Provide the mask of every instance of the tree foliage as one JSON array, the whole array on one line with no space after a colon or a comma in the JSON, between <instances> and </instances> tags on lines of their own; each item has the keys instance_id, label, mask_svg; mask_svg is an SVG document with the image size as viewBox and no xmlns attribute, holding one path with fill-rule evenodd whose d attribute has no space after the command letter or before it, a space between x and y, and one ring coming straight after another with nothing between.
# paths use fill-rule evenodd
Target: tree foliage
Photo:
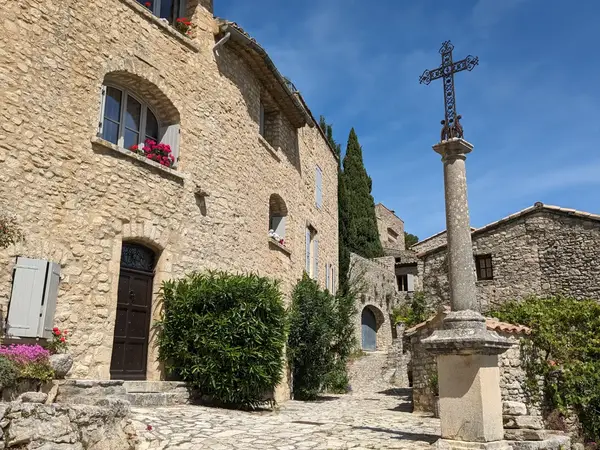
<instances>
[{"instance_id":1,"label":"tree foliage","mask_svg":"<svg viewBox=\"0 0 600 450\"><path fill-rule=\"evenodd\" d=\"M164 362L167 368L198 389L202 395L206 395L223 404L246 407L254 407L263 403L264 396L273 390L281 379L283 368L283 352L286 336L286 314L277 282L255 275L234 275L222 272L192 273L181 280L163 282L161 293L164 303L164 317L158 324L159 359Z\"/></svg>"},{"instance_id":2,"label":"tree foliage","mask_svg":"<svg viewBox=\"0 0 600 450\"><path fill-rule=\"evenodd\" d=\"M374 201L371 194L372 182L364 166L361 147L353 127L349 135L346 153L343 162L343 172L341 177L344 181L344 189L346 189L348 213L346 226L347 230L347 242L349 251L356 253L366 258L378 257L384 255L378 232Z\"/></svg>"},{"instance_id":3,"label":"tree foliage","mask_svg":"<svg viewBox=\"0 0 600 450\"><path fill-rule=\"evenodd\" d=\"M395 324L402 322L408 327L411 327L427 320L434 311L430 308L427 305L424 292L420 291L415 291L413 297L409 303L392 308L392 315L394 323Z\"/></svg>"},{"instance_id":4,"label":"tree foliage","mask_svg":"<svg viewBox=\"0 0 600 450\"><path fill-rule=\"evenodd\" d=\"M304 400L314 400L323 391L326 386L327 377L335 367L334 348L335 344L337 316L336 311L335 298L326 291L320 290L318 284L305 273L294 289L292 296L292 303L289 315L289 332L287 353L293 376L293 391L295 399Z\"/></svg>"},{"instance_id":5,"label":"tree foliage","mask_svg":"<svg viewBox=\"0 0 600 450\"><path fill-rule=\"evenodd\" d=\"M419 242L419 240L418 236L405 232L405 248L408 249L413 245Z\"/></svg>"},{"instance_id":6,"label":"tree foliage","mask_svg":"<svg viewBox=\"0 0 600 450\"><path fill-rule=\"evenodd\" d=\"M522 346L525 357L525 365L528 375L527 387L531 395L535 396L538 391L538 379L543 378L545 399L550 410L555 409L565 414L570 408L577 413L586 439L597 441L600 437L600 306L595 300L579 300L563 297L537 298L531 297L522 302L509 302L491 314L501 320L513 323L526 325L532 329L530 342Z\"/></svg>"}]
</instances>

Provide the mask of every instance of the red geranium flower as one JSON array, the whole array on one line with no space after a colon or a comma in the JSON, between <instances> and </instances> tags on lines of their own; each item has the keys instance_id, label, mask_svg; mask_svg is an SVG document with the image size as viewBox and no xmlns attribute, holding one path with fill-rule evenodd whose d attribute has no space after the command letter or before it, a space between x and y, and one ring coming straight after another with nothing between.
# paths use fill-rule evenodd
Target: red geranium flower
<instances>
[{"instance_id":1,"label":"red geranium flower","mask_svg":"<svg viewBox=\"0 0 600 450\"><path fill-rule=\"evenodd\" d=\"M148 424L147 427L147 431L152 431L153 427L152 426Z\"/></svg>"},{"instance_id":2,"label":"red geranium flower","mask_svg":"<svg viewBox=\"0 0 600 450\"><path fill-rule=\"evenodd\" d=\"M66 338L65 337L61 337L60 340L61 342L65 342L66 340Z\"/></svg>"},{"instance_id":3,"label":"red geranium flower","mask_svg":"<svg viewBox=\"0 0 600 450\"><path fill-rule=\"evenodd\" d=\"M151 2L145 2L144 5L145 6L148 8L152 7L151 6Z\"/></svg>"}]
</instances>

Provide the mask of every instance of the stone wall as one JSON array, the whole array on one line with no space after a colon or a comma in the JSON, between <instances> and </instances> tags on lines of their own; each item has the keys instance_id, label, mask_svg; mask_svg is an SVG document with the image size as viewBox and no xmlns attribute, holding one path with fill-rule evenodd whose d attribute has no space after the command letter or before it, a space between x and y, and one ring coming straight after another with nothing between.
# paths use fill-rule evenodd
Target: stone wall
<instances>
[{"instance_id":1,"label":"stone wall","mask_svg":"<svg viewBox=\"0 0 600 450\"><path fill-rule=\"evenodd\" d=\"M493 279L477 281L477 297L481 310L486 311L511 299L520 299L530 295L566 295L578 298L600 298L600 221L539 209L516 219L505 222L495 227L485 227L472 233L474 255L487 254L492 255L493 269ZM449 304L447 271L446 248L442 248L420 255L419 272L424 291L431 304Z\"/></svg>"},{"instance_id":2,"label":"stone wall","mask_svg":"<svg viewBox=\"0 0 600 450\"><path fill-rule=\"evenodd\" d=\"M394 211L390 210L382 204L380 203L375 206L378 230L381 243L387 253L388 250L405 250L404 222L395 213Z\"/></svg>"},{"instance_id":3,"label":"stone wall","mask_svg":"<svg viewBox=\"0 0 600 450\"><path fill-rule=\"evenodd\" d=\"M417 253L421 253L426 252L440 246L441 245L445 245L447 241L446 235L446 231L443 231L420 241L415 244L410 249Z\"/></svg>"},{"instance_id":4,"label":"stone wall","mask_svg":"<svg viewBox=\"0 0 600 450\"><path fill-rule=\"evenodd\" d=\"M361 331L361 316L363 309L368 308L374 312L377 322L377 350L387 350L392 342L392 325L390 321L390 315L394 307L401 302L403 297L398 294L397 289L394 268L394 257L386 257L369 260L352 253L350 265L350 280L351 286L355 287L359 293L357 301L357 311L355 325L357 343L360 347L362 338Z\"/></svg>"},{"instance_id":5,"label":"stone wall","mask_svg":"<svg viewBox=\"0 0 600 450\"><path fill-rule=\"evenodd\" d=\"M424 349L421 341L432 333L435 328L441 325L441 317L417 332L405 338L405 345L409 346L411 354L409 368L412 379L414 411L421 412L433 413L435 398L432 382L432 374L437 374L436 356ZM517 402L526 405L528 416L541 416L540 408L526 395L525 384L526 375L523 367L520 346L520 341L525 335L497 331L500 335L509 339L514 344L511 348L499 357L500 376L501 380L500 385L503 402Z\"/></svg>"},{"instance_id":6,"label":"stone wall","mask_svg":"<svg viewBox=\"0 0 600 450\"><path fill-rule=\"evenodd\" d=\"M319 234L319 281L324 287L326 263L337 267L338 249L337 197L337 161L318 127L294 128L283 114L279 148L270 148L259 135L259 102L266 89L254 71L228 44L213 52L215 23L211 14L212 1L189 2L196 29L190 39L161 22L134 0L101 0L90 2L24 0L0 4L0 153L0 210L16 215L25 232L25 243L0 252L0 305L4 318L11 289L11 274L16 255L53 260L61 265L61 280L55 324L72 332L73 377L108 379L111 358L122 242L137 241L153 249L158 255L154 281L153 321L161 313L157 295L162 280L180 277L193 270L220 269L235 272L255 271L262 275L281 279L286 298L305 267L305 228L309 222ZM180 159L175 171L159 167L96 138L100 113L101 86L106 79L123 82L154 106L160 120L180 122ZM274 192L284 198L288 211L285 251L268 243L269 199ZM150 380L162 377L155 347L151 339L147 375ZM323 205L319 210L315 204L315 168L318 164L323 174Z\"/></svg>"}]
</instances>

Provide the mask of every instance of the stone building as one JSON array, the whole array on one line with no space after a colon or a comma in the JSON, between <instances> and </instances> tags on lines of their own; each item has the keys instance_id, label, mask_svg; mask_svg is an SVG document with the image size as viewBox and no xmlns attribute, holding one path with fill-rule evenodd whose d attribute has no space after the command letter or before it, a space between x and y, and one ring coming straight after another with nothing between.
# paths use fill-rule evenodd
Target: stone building
<instances>
[{"instance_id":1,"label":"stone building","mask_svg":"<svg viewBox=\"0 0 600 450\"><path fill-rule=\"evenodd\" d=\"M212 0L163 1L101 0L90 2L24 0L3 2L0 7L0 209L17 217L25 232L26 242L0 252L0 306L11 337L41 337L54 325L70 330L74 363L72 378L162 379L151 325L162 311L158 293L161 282L195 270L218 269L234 272L254 271L280 280L286 296L305 270L323 286L335 290L338 262L337 158L300 94L279 72L262 47L234 23L213 18ZM173 157L147 155L130 149L148 139L168 145ZM185 16L191 20L192 30L177 19ZM43 299L43 324L37 313Z\"/></svg>"},{"instance_id":2,"label":"stone building","mask_svg":"<svg viewBox=\"0 0 600 450\"><path fill-rule=\"evenodd\" d=\"M472 231L473 253L476 265L477 299L482 310L487 311L509 300L523 298L530 295L565 295L577 298L600 298L600 215L538 203L533 206ZM437 305L449 303L445 233L441 233L412 247L418 254L419 289L423 290L430 303Z\"/></svg>"},{"instance_id":3,"label":"stone building","mask_svg":"<svg viewBox=\"0 0 600 450\"><path fill-rule=\"evenodd\" d=\"M396 215L394 211L389 209L381 203L379 203L375 206L375 210L379 235L382 246L387 255L389 251L400 250L405 250L405 245L404 224L403 220Z\"/></svg>"}]
</instances>

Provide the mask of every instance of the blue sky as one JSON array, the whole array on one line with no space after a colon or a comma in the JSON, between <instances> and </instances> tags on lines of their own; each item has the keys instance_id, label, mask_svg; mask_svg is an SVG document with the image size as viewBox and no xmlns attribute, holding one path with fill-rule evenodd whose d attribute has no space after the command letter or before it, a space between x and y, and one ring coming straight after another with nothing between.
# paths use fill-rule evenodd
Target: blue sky
<instances>
[{"instance_id":1,"label":"blue sky","mask_svg":"<svg viewBox=\"0 0 600 450\"><path fill-rule=\"evenodd\" d=\"M466 139L476 146L466 161L472 226L478 227L529 206L538 201L600 214L600 48L600 2L586 1L568 3L555 0L466 0L447 2L435 0L298 0L291 2L279 0L214 0L216 15L237 22L267 50L282 74L290 78L302 93L316 118L322 113L334 126L335 138L345 146L350 127L355 127L361 144L366 168L373 180L373 198L391 208L404 220L407 231L424 238L445 228L442 163L431 147L439 138L439 121L444 117L441 80L420 86L417 79L424 69L439 67L441 42L450 39L454 45L455 61L471 54L480 58L480 65L472 71L456 75L457 109L462 116Z\"/></svg>"}]
</instances>

